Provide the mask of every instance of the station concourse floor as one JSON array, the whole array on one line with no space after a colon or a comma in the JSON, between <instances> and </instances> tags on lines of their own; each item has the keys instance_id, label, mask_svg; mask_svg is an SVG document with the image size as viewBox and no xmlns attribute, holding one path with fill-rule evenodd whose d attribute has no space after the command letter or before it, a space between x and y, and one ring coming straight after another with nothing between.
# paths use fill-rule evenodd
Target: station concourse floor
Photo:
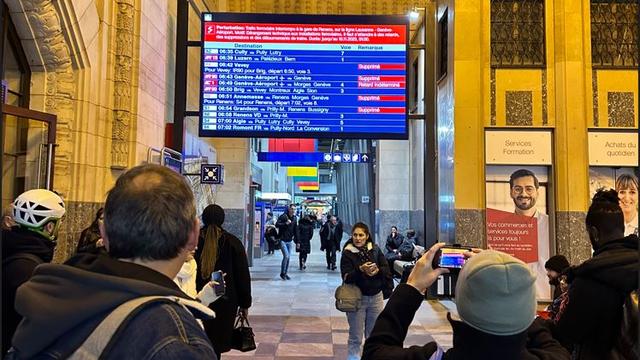
<instances>
[{"instance_id":1,"label":"station concourse floor","mask_svg":"<svg viewBox=\"0 0 640 360\"><path fill-rule=\"evenodd\" d=\"M299 271L298 253L293 253L290 260L289 273L291 280L284 281L279 277L282 254L278 249L274 255L264 255L259 259L255 259L251 270L253 304L249 311L249 320L255 334L256 350L244 353L235 350L222 354L222 359L240 358L261 360L328 359L346 359L347 353L348 326L345 314L335 309L334 302L334 290L341 283L339 268L335 271L327 270L324 252L320 251L319 237L317 228L311 243L312 252L308 255L307 270ZM422 345L434 338L443 348L450 348L452 344L452 330L446 318L447 308L438 302L425 301L418 311L409 330L404 346ZM341 258L338 252L338 265Z\"/></svg>"}]
</instances>

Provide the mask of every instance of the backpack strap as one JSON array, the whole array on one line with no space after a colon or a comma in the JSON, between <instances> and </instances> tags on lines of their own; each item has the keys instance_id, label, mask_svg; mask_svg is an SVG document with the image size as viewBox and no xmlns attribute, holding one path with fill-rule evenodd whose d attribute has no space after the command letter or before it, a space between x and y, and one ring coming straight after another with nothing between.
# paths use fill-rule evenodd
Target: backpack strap
<instances>
[{"instance_id":1,"label":"backpack strap","mask_svg":"<svg viewBox=\"0 0 640 360\"><path fill-rule=\"evenodd\" d=\"M207 315L211 317L214 312L207 307L196 301L173 296L145 296L130 300L122 304L113 310L96 328L82 344L70 355L69 359L76 360L94 360L100 358L104 350L111 341L113 336L121 325L128 317L136 314L138 309L153 303L162 302L177 304L193 314L194 312Z\"/></svg>"}]
</instances>

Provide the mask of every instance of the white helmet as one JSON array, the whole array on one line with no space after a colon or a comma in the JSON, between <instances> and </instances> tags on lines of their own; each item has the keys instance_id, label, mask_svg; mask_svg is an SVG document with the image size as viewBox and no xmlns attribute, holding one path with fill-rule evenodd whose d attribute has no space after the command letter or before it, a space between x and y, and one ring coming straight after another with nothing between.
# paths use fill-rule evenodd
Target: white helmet
<instances>
[{"instance_id":1,"label":"white helmet","mask_svg":"<svg viewBox=\"0 0 640 360\"><path fill-rule=\"evenodd\" d=\"M13 217L16 223L42 235L52 240L55 238L60 221L65 213L64 203L61 197L51 191L44 189L33 189L25 192L18 196L13 203ZM56 228L52 234L43 231L43 227L50 221L54 221Z\"/></svg>"}]
</instances>

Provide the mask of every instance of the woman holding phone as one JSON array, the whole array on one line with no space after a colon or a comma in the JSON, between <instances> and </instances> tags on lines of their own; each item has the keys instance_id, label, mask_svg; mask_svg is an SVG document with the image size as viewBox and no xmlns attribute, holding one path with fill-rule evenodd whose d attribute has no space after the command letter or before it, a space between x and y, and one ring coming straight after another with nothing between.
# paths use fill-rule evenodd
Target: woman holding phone
<instances>
[{"instance_id":1,"label":"woman holding phone","mask_svg":"<svg viewBox=\"0 0 640 360\"><path fill-rule=\"evenodd\" d=\"M340 264L342 277L345 283L354 284L361 290L362 294L361 306L358 311L346 313L349 326L348 353L348 360L360 359L362 342L371 332L378 316L383 308L383 289L387 286L390 275L388 264L381 249L372 241L368 226L361 221L352 226L352 236L344 246Z\"/></svg>"},{"instance_id":2,"label":"woman holding phone","mask_svg":"<svg viewBox=\"0 0 640 360\"><path fill-rule=\"evenodd\" d=\"M196 281L196 286L199 291L215 277L221 271L224 275L225 295L208 306L217 313L215 319L202 321L205 329L219 360L221 353L231 350L231 336L238 309L246 316L252 301L251 294L251 283L247 260L244 247L239 239L222 228L225 217L224 210L219 206L214 204L206 207L201 215L204 226L201 230L195 257L198 267L198 275Z\"/></svg>"}]
</instances>

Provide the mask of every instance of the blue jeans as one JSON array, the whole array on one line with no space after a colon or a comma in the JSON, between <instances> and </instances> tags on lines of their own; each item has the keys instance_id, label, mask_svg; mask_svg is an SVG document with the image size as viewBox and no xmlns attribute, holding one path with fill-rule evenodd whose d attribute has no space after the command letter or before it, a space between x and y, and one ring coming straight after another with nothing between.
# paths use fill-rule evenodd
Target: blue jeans
<instances>
[{"instance_id":1,"label":"blue jeans","mask_svg":"<svg viewBox=\"0 0 640 360\"><path fill-rule=\"evenodd\" d=\"M280 244L281 246L281 250L283 257L281 265L281 274L287 274L289 265L290 255L292 251L293 245L293 241L290 241L286 242L281 240Z\"/></svg>"},{"instance_id":2,"label":"blue jeans","mask_svg":"<svg viewBox=\"0 0 640 360\"><path fill-rule=\"evenodd\" d=\"M346 312L349 327L348 350L348 360L355 360L360 359L363 339L363 334L365 339L369 336L374 326L376 319L383 309L384 308L382 291L377 294L372 296L362 296L361 306L357 312Z\"/></svg>"}]
</instances>

